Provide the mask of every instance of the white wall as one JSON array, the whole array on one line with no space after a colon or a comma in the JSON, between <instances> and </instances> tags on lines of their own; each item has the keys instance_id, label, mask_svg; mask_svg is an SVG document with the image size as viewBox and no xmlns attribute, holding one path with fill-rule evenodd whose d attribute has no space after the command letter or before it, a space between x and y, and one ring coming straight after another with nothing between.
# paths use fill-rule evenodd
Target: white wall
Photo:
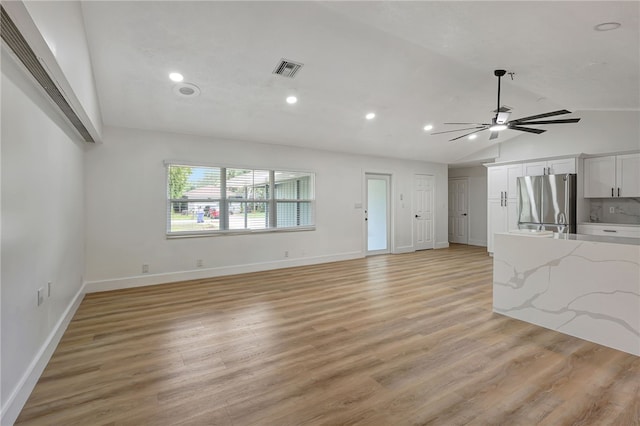
<instances>
[{"instance_id":1,"label":"white wall","mask_svg":"<svg viewBox=\"0 0 640 426\"><path fill-rule=\"evenodd\" d=\"M588 154L602 154L638 150L640 149L640 111L581 111L571 115L582 119L579 123L540 126L548 131L540 135L524 134L505 143L500 145L500 154L496 161L500 162L504 161L523 160L583 153Z\"/></svg>"},{"instance_id":2,"label":"white wall","mask_svg":"<svg viewBox=\"0 0 640 426\"><path fill-rule=\"evenodd\" d=\"M454 178L465 177L468 181L469 203L469 245L487 246L487 169L483 166L476 167L452 168L449 169L449 178Z\"/></svg>"},{"instance_id":3,"label":"white wall","mask_svg":"<svg viewBox=\"0 0 640 426\"><path fill-rule=\"evenodd\" d=\"M88 291L186 279L359 257L364 256L363 211L354 204L363 203L364 172L392 173L394 229L393 248L395 252L412 251L412 224L411 201L414 173L434 174L436 183L436 242L438 246L447 246L447 165L422 162L384 159L238 141L220 140L184 135L104 127L104 144L90 147L86 154L87 287ZM166 182L164 160L175 160L218 165L309 170L316 173L316 231L173 239L166 239ZM142 264L149 264L150 274L141 275ZM203 259L203 268L196 270L196 259ZM289 258L284 258L284 250L289 251Z\"/></svg>"},{"instance_id":4,"label":"white wall","mask_svg":"<svg viewBox=\"0 0 640 426\"><path fill-rule=\"evenodd\" d=\"M80 298L84 269L84 229L83 150L82 143L70 137L73 132L51 105L22 73L2 48L2 61L1 198L1 339L0 383L3 425L12 423L36 382ZM51 297L46 298L42 306L37 307L37 288L46 288L49 281L53 284Z\"/></svg>"}]
</instances>

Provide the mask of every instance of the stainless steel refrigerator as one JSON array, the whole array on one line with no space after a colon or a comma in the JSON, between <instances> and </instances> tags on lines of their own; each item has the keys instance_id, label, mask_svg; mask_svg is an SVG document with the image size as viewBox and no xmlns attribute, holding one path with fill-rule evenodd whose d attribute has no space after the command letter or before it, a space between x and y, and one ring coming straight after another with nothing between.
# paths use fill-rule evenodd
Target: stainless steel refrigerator
<instances>
[{"instance_id":1,"label":"stainless steel refrigerator","mask_svg":"<svg viewBox=\"0 0 640 426\"><path fill-rule=\"evenodd\" d=\"M518 201L518 229L547 230L562 233L576 233L576 174L559 174L557 175L531 176L519 177L517 181Z\"/></svg>"}]
</instances>

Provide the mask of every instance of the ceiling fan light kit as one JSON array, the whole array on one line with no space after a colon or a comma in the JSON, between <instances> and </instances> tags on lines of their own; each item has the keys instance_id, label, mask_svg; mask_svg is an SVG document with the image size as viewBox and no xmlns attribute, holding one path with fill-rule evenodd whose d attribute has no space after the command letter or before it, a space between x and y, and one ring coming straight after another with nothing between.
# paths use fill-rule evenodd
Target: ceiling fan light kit
<instances>
[{"instance_id":1,"label":"ceiling fan light kit","mask_svg":"<svg viewBox=\"0 0 640 426\"><path fill-rule=\"evenodd\" d=\"M508 71L499 69L494 71L494 75L498 78L497 107L495 111L496 115L492 118L490 123L464 123L460 122L450 123L443 123L447 125L469 125L474 127L469 127L453 130L431 133L432 135L470 130L472 131L449 140L452 141L458 140L485 130L490 130L489 140L496 139L500 132L508 129L537 134L543 133L547 130L522 126L546 124L561 124L576 123L580 121L580 118L545 120L537 120L539 119L572 113L565 109L545 113L521 118L509 121L510 114L510 108L500 105L501 83L501 79ZM514 73L510 72L508 74L513 78Z\"/></svg>"}]
</instances>

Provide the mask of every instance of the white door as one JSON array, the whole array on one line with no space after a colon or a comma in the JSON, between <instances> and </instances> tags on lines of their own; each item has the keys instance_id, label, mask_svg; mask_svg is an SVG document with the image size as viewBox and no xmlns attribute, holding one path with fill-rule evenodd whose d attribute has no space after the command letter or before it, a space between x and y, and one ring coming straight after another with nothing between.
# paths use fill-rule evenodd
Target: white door
<instances>
[{"instance_id":1,"label":"white door","mask_svg":"<svg viewBox=\"0 0 640 426\"><path fill-rule=\"evenodd\" d=\"M465 178L449 179L449 182L449 238L449 242L464 244L468 244L468 231L469 227L468 204L468 180Z\"/></svg>"},{"instance_id":2,"label":"white door","mask_svg":"<svg viewBox=\"0 0 640 426\"><path fill-rule=\"evenodd\" d=\"M434 176L421 174L416 174L414 178L414 246L416 250L430 249L434 248L435 242L433 232L434 220Z\"/></svg>"},{"instance_id":3,"label":"white door","mask_svg":"<svg viewBox=\"0 0 640 426\"><path fill-rule=\"evenodd\" d=\"M389 194L390 190L390 175L366 174L366 194L367 199L366 204L365 217L367 232L367 255L390 253L390 198Z\"/></svg>"}]
</instances>

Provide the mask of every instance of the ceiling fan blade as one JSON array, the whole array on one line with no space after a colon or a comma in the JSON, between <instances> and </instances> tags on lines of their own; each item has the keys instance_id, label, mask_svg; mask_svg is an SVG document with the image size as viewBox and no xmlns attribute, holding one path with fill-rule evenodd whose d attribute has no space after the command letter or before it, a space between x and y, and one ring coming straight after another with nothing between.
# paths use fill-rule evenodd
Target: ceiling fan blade
<instances>
[{"instance_id":1,"label":"ceiling fan blade","mask_svg":"<svg viewBox=\"0 0 640 426\"><path fill-rule=\"evenodd\" d=\"M497 131L492 131L490 134L489 140L492 140L498 138L499 134L499 132Z\"/></svg>"},{"instance_id":2,"label":"ceiling fan blade","mask_svg":"<svg viewBox=\"0 0 640 426\"><path fill-rule=\"evenodd\" d=\"M452 130L439 132L435 132L430 134L431 135L435 135L439 134L455 132L459 131L476 129L485 128L483 127L468 127L470 128L465 128Z\"/></svg>"},{"instance_id":3,"label":"ceiling fan blade","mask_svg":"<svg viewBox=\"0 0 640 426\"><path fill-rule=\"evenodd\" d=\"M525 117L514 120L511 122L520 122L532 120L540 118L544 118L549 117L566 114L570 114L571 112L565 109L566 110L560 110L541 114Z\"/></svg>"},{"instance_id":4,"label":"ceiling fan blade","mask_svg":"<svg viewBox=\"0 0 640 426\"><path fill-rule=\"evenodd\" d=\"M545 132L547 130L541 129L530 128L524 127L511 125L510 124L509 129L522 131L531 133L540 134Z\"/></svg>"},{"instance_id":5,"label":"ceiling fan blade","mask_svg":"<svg viewBox=\"0 0 640 426\"><path fill-rule=\"evenodd\" d=\"M489 127L484 127L480 129L473 132L468 133L450 140L448 141L454 141L463 138L472 134L477 133L481 131L485 130Z\"/></svg>"},{"instance_id":6,"label":"ceiling fan blade","mask_svg":"<svg viewBox=\"0 0 640 426\"><path fill-rule=\"evenodd\" d=\"M492 124L488 123L465 123L457 122L453 123L449 122L451 123L444 123L442 124L451 125L469 125L484 126L488 126Z\"/></svg>"},{"instance_id":7,"label":"ceiling fan blade","mask_svg":"<svg viewBox=\"0 0 640 426\"><path fill-rule=\"evenodd\" d=\"M580 121L580 118L575 118L573 119L567 119L551 120L529 121L524 122L514 121L510 122L512 123L528 125L537 124L555 124L572 123L576 123Z\"/></svg>"}]
</instances>

